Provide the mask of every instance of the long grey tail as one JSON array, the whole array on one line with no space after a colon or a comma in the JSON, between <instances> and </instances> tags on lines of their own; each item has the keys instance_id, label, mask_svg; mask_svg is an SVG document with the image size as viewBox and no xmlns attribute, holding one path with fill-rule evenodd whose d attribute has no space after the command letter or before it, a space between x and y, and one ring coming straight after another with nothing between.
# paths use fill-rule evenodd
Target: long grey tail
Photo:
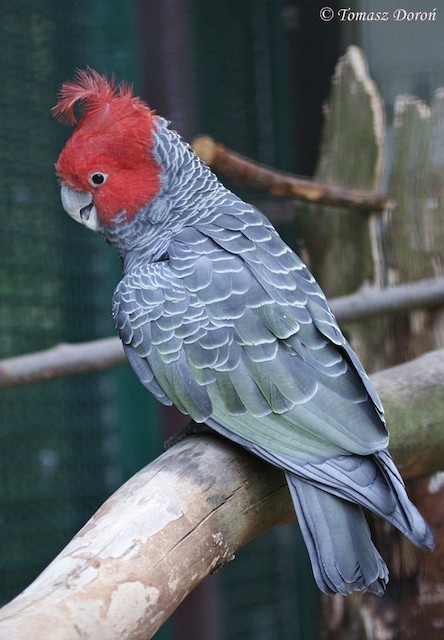
<instances>
[{"instance_id":1,"label":"long grey tail","mask_svg":"<svg viewBox=\"0 0 444 640\"><path fill-rule=\"evenodd\" d=\"M331 494L300 480L292 474L286 474L288 484L300 526L309 554L315 578L320 589L325 593L331 595L338 592L345 595L355 591L368 591L378 595L383 595L388 578L388 569L372 541L369 528L361 507Z\"/></svg>"}]
</instances>

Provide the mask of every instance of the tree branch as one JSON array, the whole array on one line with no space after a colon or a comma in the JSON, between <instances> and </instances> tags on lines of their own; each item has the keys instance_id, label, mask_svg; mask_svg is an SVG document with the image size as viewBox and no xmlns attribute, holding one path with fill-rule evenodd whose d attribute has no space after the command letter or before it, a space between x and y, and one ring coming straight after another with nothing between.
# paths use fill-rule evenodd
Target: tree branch
<instances>
[{"instance_id":1,"label":"tree branch","mask_svg":"<svg viewBox=\"0 0 444 640\"><path fill-rule=\"evenodd\" d=\"M28 589L0 612L0 637L22 640L66 640L97 637L103 640L145 640L151 637L187 595L204 577L232 559L237 548L278 522L287 521L293 516L283 475L230 444L212 436L189 437L169 450L133 477L107 501L64 550Z\"/></svg>"},{"instance_id":2,"label":"tree branch","mask_svg":"<svg viewBox=\"0 0 444 640\"><path fill-rule=\"evenodd\" d=\"M103 339L74 344L61 344L47 350L0 360L0 389L4 389L27 384L45 381L64 376L102 370L125 363L126 359L119 338L105 338ZM383 289L367 287L353 294L333 299L330 302L333 311L339 322L356 321L384 314L405 312L415 309L444 305L444 277L415 281L409 284Z\"/></svg>"},{"instance_id":3,"label":"tree branch","mask_svg":"<svg viewBox=\"0 0 444 640\"><path fill-rule=\"evenodd\" d=\"M18 640L77 640L96 637L102 640L145 640L151 637L192 589L206 576L233 558L238 548L271 527L295 520L282 473L216 436L193 436L177 444L134 476L110 498L30 587L0 611L0 637ZM441 469L444 449L444 350L432 352L401 366L378 373L373 379L385 403L389 422L392 426L391 451L407 478Z\"/></svg>"},{"instance_id":4,"label":"tree branch","mask_svg":"<svg viewBox=\"0 0 444 640\"><path fill-rule=\"evenodd\" d=\"M45 381L64 376L102 370L125 363L126 359L120 339L115 337L111 337L87 342L72 344L63 343L49 349L37 352L4 359L0 361L0 388L7 388Z\"/></svg>"},{"instance_id":5,"label":"tree branch","mask_svg":"<svg viewBox=\"0 0 444 640\"><path fill-rule=\"evenodd\" d=\"M268 192L274 196L285 197L312 203L341 208L353 209L367 213L380 212L387 208L389 204L389 198L386 194L347 188L294 175L289 173L285 173L255 162L225 147L208 136L199 136L193 140L193 148L197 155L216 172L224 175L239 185L245 185Z\"/></svg>"},{"instance_id":6,"label":"tree branch","mask_svg":"<svg viewBox=\"0 0 444 640\"><path fill-rule=\"evenodd\" d=\"M387 314L396 314L424 308L444 305L444 277L433 278L420 280L406 284L381 289L371 286L367 286L352 294L334 298L330 302L332 310L339 322L354 321L359 321Z\"/></svg>"}]
</instances>

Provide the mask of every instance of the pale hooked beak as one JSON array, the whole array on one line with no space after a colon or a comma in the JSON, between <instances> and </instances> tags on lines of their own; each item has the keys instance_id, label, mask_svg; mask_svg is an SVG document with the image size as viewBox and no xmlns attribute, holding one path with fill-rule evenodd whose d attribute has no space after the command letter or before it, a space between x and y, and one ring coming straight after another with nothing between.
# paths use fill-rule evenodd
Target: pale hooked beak
<instances>
[{"instance_id":1,"label":"pale hooked beak","mask_svg":"<svg viewBox=\"0 0 444 640\"><path fill-rule=\"evenodd\" d=\"M97 211L93 201L93 196L91 193L78 191L70 188L64 184L61 185L61 199L62 205L65 210L73 219L91 229L94 231L100 231L100 225L97 214Z\"/></svg>"}]
</instances>

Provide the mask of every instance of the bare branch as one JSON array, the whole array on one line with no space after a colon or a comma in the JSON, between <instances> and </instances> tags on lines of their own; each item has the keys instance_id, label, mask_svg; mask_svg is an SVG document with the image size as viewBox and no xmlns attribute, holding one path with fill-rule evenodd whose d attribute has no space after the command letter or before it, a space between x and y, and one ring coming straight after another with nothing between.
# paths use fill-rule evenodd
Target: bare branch
<instances>
[{"instance_id":1,"label":"bare branch","mask_svg":"<svg viewBox=\"0 0 444 640\"><path fill-rule=\"evenodd\" d=\"M367 286L352 294L335 298L330 301L332 310L339 322L352 321L358 321L386 314L395 314L421 308L444 305L444 277L437 277L392 287L381 289L375 287Z\"/></svg>"},{"instance_id":2,"label":"bare branch","mask_svg":"<svg viewBox=\"0 0 444 640\"><path fill-rule=\"evenodd\" d=\"M214 436L189 437L169 450L133 477L109 499L31 586L0 611L0 637L18 640L79 640L83 638L99 638L103 640L148 640L192 589L206 576L233 558L238 548L267 529L295 519L282 473L236 447ZM444 350L440 350L374 376L373 380L382 396L392 428L391 451L407 478L440 470L444 453Z\"/></svg>"},{"instance_id":3,"label":"bare branch","mask_svg":"<svg viewBox=\"0 0 444 640\"><path fill-rule=\"evenodd\" d=\"M126 362L119 338L106 338L77 344L61 344L47 350L0 360L0 389L45 381L64 376L106 369ZM330 300L331 307L339 322L360 320L384 314L405 312L414 309L444 305L444 277L416 281L406 285L382 289L367 287L353 294Z\"/></svg>"},{"instance_id":4,"label":"bare branch","mask_svg":"<svg viewBox=\"0 0 444 640\"><path fill-rule=\"evenodd\" d=\"M64 376L106 369L126 362L121 342L118 338L106 338L87 342L72 344L63 343L44 351L12 357L0 361L0 389L40 382L49 380Z\"/></svg>"},{"instance_id":5,"label":"bare branch","mask_svg":"<svg viewBox=\"0 0 444 640\"><path fill-rule=\"evenodd\" d=\"M285 173L255 162L225 147L208 136L199 136L193 140L193 149L214 171L224 175L239 185L245 185L268 192L273 196L290 198L307 202L334 207L353 209L367 213L384 211L389 205L389 198L386 194L347 188L294 175L289 173Z\"/></svg>"}]
</instances>

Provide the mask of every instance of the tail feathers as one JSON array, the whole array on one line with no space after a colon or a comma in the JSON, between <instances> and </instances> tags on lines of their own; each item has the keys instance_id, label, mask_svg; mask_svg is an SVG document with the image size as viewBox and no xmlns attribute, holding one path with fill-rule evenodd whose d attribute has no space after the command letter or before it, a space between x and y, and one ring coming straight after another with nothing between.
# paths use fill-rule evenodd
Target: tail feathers
<instances>
[{"instance_id":1,"label":"tail feathers","mask_svg":"<svg viewBox=\"0 0 444 640\"><path fill-rule=\"evenodd\" d=\"M410 500L406 492L404 483L388 451L383 449L375 454L375 460L381 463L380 467L387 480L388 486L392 487L396 496L397 504L392 517L388 517L383 513L376 511L381 516L386 518L391 522L415 545L424 550L433 550L435 545L434 536L428 524Z\"/></svg>"},{"instance_id":2,"label":"tail feathers","mask_svg":"<svg viewBox=\"0 0 444 640\"><path fill-rule=\"evenodd\" d=\"M429 526L416 508L409 499L402 479L388 451L383 449L370 456L341 455L304 466L304 474L310 484L321 489L325 488L339 497L354 502L372 511L389 522L396 527L418 547L432 550L434 546L434 538Z\"/></svg>"},{"instance_id":3,"label":"tail feathers","mask_svg":"<svg viewBox=\"0 0 444 640\"><path fill-rule=\"evenodd\" d=\"M388 579L388 569L371 539L369 528L361 507L326 492L301 480L290 474L286 474L287 480L301 529L309 554L315 578L320 589L327 594L339 593L346 595L354 591L368 591L377 595L383 595Z\"/></svg>"}]
</instances>

